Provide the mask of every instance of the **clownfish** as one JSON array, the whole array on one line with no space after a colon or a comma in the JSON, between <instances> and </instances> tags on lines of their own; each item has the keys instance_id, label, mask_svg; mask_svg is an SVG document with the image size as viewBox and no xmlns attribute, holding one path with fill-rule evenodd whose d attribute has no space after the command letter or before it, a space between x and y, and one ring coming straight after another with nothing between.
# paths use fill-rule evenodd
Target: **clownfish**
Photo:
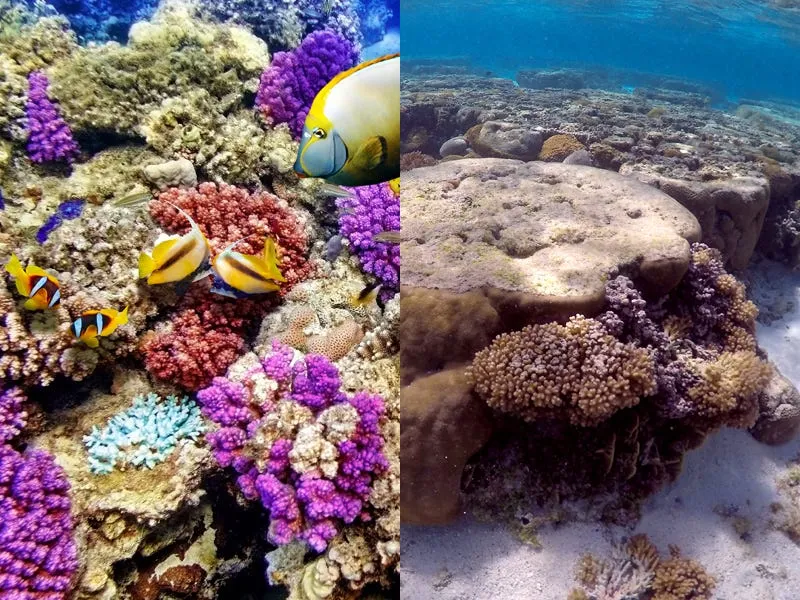
<instances>
[{"instance_id":1,"label":"clownfish","mask_svg":"<svg viewBox=\"0 0 800 600\"><path fill-rule=\"evenodd\" d=\"M244 297L248 295L268 293L278 291L280 287L277 282L285 282L286 280L280 271L276 245L271 238L267 238L262 255L245 255L232 250L242 239L230 245L213 259L212 266L215 275L211 291L218 294L236 298Z\"/></svg>"},{"instance_id":2,"label":"clownfish","mask_svg":"<svg viewBox=\"0 0 800 600\"><path fill-rule=\"evenodd\" d=\"M315 97L304 124L294 170L301 177L319 177L329 183L348 186L361 186L389 181L400 176L400 54L393 54L365 62L334 77Z\"/></svg>"},{"instance_id":3,"label":"clownfish","mask_svg":"<svg viewBox=\"0 0 800 600\"><path fill-rule=\"evenodd\" d=\"M147 278L147 284L154 285L169 283L184 282L193 277L192 282L208 276L207 266L209 262L210 248L208 241L192 218L182 209L174 205L170 204L188 219L192 229L182 236L174 235L163 238L155 246L151 255L141 252L139 259L139 279Z\"/></svg>"},{"instance_id":4,"label":"clownfish","mask_svg":"<svg viewBox=\"0 0 800 600\"><path fill-rule=\"evenodd\" d=\"M106 337L110 335L120 326L125 325L128 321L128 306L121 312L113 309L91 310L83 312L71 325L71 330L74 336L91 348L95 348L99 346L98 336Z\"/></svg>"},{"instance_id":5,"label":"clownfish","mask_svg":"<svg viewBox=\"0 0 800 600\"><path fill-rule=\"evenodd\" d=\"M24 270L16 254L12 254L4 269L14 278L18 292L29 299L23 304L27 310L42 310L59 306L61 298L60 285L57 279L40 268L31 264Z\"/></svg>"}]
</instances>

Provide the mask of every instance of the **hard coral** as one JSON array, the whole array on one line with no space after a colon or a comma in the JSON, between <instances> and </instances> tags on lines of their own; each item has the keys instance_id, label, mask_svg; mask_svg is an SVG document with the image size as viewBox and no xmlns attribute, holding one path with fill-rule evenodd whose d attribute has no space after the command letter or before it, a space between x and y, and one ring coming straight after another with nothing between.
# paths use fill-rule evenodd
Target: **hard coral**
<instances>
[{"instance_id":1,"label":"hard coral","mask_svg":"<svg viewBox=\"0 0 800 600\"><path fill-rule=\"evenodd\" d=\"M568 156L574 152L584 148L582 144L573 135L565 134L557 134L550 137L545 140L539 153L538 160L549 161L562 161Z\"/></svg>"},{"instance_id":2,"label":"hard coral","mask_svg":"<svg viewBox=\"0 0 800 600\"><path fill-rule=\"evenodd\" d=\"M382 286L380 295L383 300L391 299L399 290L400 245L374 240L375 235L389 231L396 231L400 229L400 199L386 183L374 185L350 188L355 197L337 199L336 203L341 212L339 219L340 232L349 242L351 252L358 256L363 272L375 276Z\"/></svg>"},{"instance_id":3,"label":"hard coral","mask_svg":"<svg viewBox=\"0 0 800 600\"><path fill-rule=\"evenodd\" d=\"M17 437L27 423L27 413L25 410L26 397L21 388L17 387L6 389L5 390L0 382L0 444L4 444Z\"/></svg>"},{"instance_id":4,"label":"hard coral","mask_svg":"<svg viewBox=\"0 0 800 600\"><path fill-rule=\"evenodd\" d=\"M307 36L293 52L280 52L275 55L269 68L262 74L255 102L258 109L269 125L288 123L290 130L294 136L299 138L307 115L313 101L319 91L337 74L354 66L358 61L358 51L350 41L331 31L317 31Z\"/></svg>"},{"instance_id":5,"label":"hard coral","mask_svg":"<svg viewBox=\"0 0 800 600\"><path fill-rule=\"evenodd\" d=\"M12 599L41 600L64 600L68 597L73 577L78 565L76 547L72 537L73 524L70 512L69 484L63 471L46 451L34 450L21 454L6 444L0 447L0 512L3 516L0 524L0 597Z\"/></svg>"},{"instance_id":6,"label":"hard coral","mask_svg":"<svg viewBox=\"0 0 800 600\"><path fill-rule=\"evenodd\" d=\"M350 397L341 391L338 370L322 356L314 355L298 358L291 349L274 340L271 354L245 375L242 383L216 377L212 386L197 393L205 414L221 427L207 436L221 466L233 466L239 475L238 482L245 496L252 500L259 498L270 513L270 541L280 545L302 538L315 551L322 552L344 524L371 519L367 506L374 479L386 471L389 465L382 451L384 443L380 428L384 413L383 399L363 392Z\"/></svg>"},{"instance_id":7,"label":"hard coral","mask_svg":"<svg viewBox=\"0 0 800 600\"><path fill-rule=\"evenodd\" d=\"M39 163L55 161L64 161L71 164L80 151L72 136L70 128L61 117L58 110L48 96L47 91L49 84L47 76L39 71L34 71L28 77L29 86L26 107L28 138L27 152L33 162Z\"/></svg>"},{"instance_id":8,"label":"hard coral","mask_svg":"<svg viewBox=\"0 0 800 600\"><path fill-rule=\"evenodd\" d=\"M477 392L492 407L530 421L545 418L564 419L575 425L592 426L604 421L619 410L638 404L641 397L650 395L656 390L653 365L649 352L617 340L598 322L578 316L573 318L564 326L556 324L531 325L519 332L499 335L489 348L477 353L470 371Z\"/></svg>"}]
</instances>

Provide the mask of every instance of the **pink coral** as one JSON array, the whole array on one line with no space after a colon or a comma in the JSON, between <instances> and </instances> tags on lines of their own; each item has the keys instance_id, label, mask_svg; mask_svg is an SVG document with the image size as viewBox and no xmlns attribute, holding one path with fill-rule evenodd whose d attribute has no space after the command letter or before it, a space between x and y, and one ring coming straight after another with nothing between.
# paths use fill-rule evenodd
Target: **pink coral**
<instances>
[{"instance_id":1,"label":"pink coral","mask_svg":"<svg viewBox=\"0 0 800 600\"><path fill-rule=\"evenodd\" d=\"M193 189L169 189L150 205L152 217L168 231L183 234L190 228L188 222L168 202L185 210L197 223L209 240L213 252L217 253L234 241L243 240L236 250L245 253L260 253L267 235L274 237L278 245L281 258L281 269L287 281L282 285L281 296L311 273L311 266L306 259L308 243L301 221L284 200L265 192L251 194L246 190L225 184L204 183ZM206 283L197 283L187 295L183 297L168 321L157 326L155 331L146 336L141 346L148 370L159 378L168 380L191 391L208 385L213 377L220 375L245 351L245 332L275 304L276 296L268 295L233 301L210 293Z\"/></svg>"}]
</instances>

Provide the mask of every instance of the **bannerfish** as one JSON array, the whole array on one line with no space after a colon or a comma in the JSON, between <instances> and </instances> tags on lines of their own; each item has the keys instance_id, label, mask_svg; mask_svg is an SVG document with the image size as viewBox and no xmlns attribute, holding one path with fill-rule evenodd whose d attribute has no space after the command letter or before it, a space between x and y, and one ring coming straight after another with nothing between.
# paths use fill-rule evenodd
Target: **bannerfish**
<instances>
[{"instance_id":1,"label":"bannerfish","mask_svg":"<svg viewBox=\"0 0 800 600\"><path fill-rule=\"evenodd\" d=\"M170 204L186 217L190 223L192 229L182 236L175 235L169 236L158 241L151 254L141 253L139 259L139 279L147 278L147 284L154 285L172 283L197 281L209 275L208 267L210 254L210 247L208 241L192 218L182 209L174 205Z\"/></svg>"},{"instance_id":2,"label":"bannerfish","mask_svg":"<svg viewBox=\"0 0 800 600\"><path fill-rule=\"evenodd\" d=\"M278 282L286 282L285 277L280 273L277 248L272 238L267 238L262 255L246 255L232 250L242 239L232 244L215 257L212 263L214 274L214 280L211 291L218 294L234 298L241 298L250 295L274 292L280 289Z\"/></svg>"},{"instance_id":3,"label":"bannerfish","mask_svg":"<svg viewBox=\"0 0 800 600\"><path fill-rule=\"evenodd\" d=\"M40 268L31 264L24 270L16 254L12 254L4 269L14 278L18 292L29 299L23 304L27 310L42 310L59 306L61 298L60 285L57 279Z\"/></svg>"},{"instance_id":4,"label":"bannerfish","mask_svg":"<svg viewBox=\"0 0 800 600\"><path fill-rule=\"evenodd\" d=\"M381 284L376 282L367 286L357 295L351 297L350 302L354 307L362 307L367 306L378 300L378 296L381 289Z\"/></svg>"},{"instance_id":5,"label":"bannerfish","mask_svg":"<svg viewBox=\"0 0 800 600\"><path fill-rule=\"evenodd\" d=\"M83 312L71 325L71 331L76 338L91 348L95 348L99 346L98 336L105 337L109 336L120 326L127 324L128 320L128 306L122 312L113 309L91 310Z\"/></svg>"},{"instance_id":6,"label":"bannerfish","mask_svg":"<svg viewBox=\"0 0 800 600\"><path fill-rule=\"evenodd\" d=\"M400 131L400 54L392 54L365 62L334 77L317 95L312 104L305 122L294 170L301 177L319 177L332 184L354 186L377 184L400 176Z\"/></svg>"}]
</instances>

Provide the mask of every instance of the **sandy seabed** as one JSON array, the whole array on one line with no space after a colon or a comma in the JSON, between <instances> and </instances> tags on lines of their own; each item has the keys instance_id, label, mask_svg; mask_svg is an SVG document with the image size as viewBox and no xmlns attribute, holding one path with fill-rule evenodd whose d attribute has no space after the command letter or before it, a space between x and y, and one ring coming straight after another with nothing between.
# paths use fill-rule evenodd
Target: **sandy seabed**
<instances>
[{"instance_id":1,"label":"sandy seabed","mask_svg":"<svg viewBox=\"0 0 800 600\"><path fill-rule=\"evenodd\" d=\"M406 526L402 528L401 600L563 600L575 585L573 572L577 560L588 551L600 557L608 556L612 542L632 533L646 533L665 555L671 543L678 546L684 556L700 561L717 580L714 600L797 600L800 596L800 547L770 525L770 504L780 500L775 478L786 469L787 461L800 455L800 437L781 447L771 447L758 443L745 431L726 429L712 435L702 447L687 456L683 472L675 483L661 490L642 507L642 518L633 531L599 523L573 523L540 532L541 549L536 549L515 539L502 525L478 523L466 516L454 525L439 528ZM759 342L784 375L800 388L800 275L774 263L760 262L748 273L753 297L765 313L782 315L768 325L759 323L757 334ZM742 539L728 516L733 512L750 523L750 533Z\"/></svg>"}]
</instances>

